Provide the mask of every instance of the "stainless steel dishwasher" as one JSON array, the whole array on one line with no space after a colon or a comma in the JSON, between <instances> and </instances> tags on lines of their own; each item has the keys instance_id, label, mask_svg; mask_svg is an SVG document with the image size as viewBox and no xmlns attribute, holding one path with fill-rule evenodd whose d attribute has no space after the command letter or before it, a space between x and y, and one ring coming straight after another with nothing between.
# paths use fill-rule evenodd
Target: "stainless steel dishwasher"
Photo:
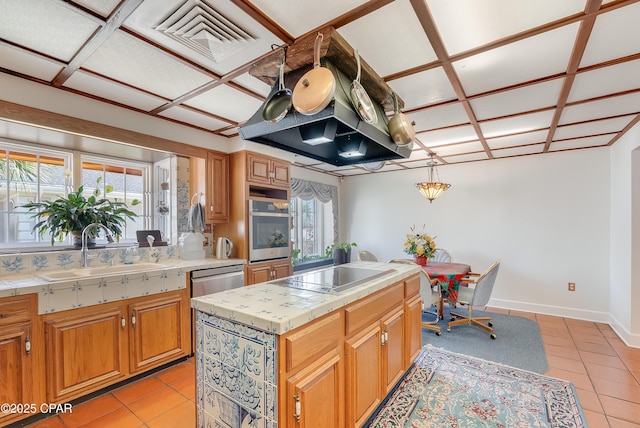
<instances>
[{"instance_id":1,"label":"stainless steel dishwasher","mask_svg":"<svg viewBox=\"0 0 640 428\"><path fill-rule=\"evenodd\" d=\"M244 286L244 266L241 264L237 265L209 268L200 270L196 270L191 272L192 297L198 297L227 290Z\"/></svg>"}]
</instances>

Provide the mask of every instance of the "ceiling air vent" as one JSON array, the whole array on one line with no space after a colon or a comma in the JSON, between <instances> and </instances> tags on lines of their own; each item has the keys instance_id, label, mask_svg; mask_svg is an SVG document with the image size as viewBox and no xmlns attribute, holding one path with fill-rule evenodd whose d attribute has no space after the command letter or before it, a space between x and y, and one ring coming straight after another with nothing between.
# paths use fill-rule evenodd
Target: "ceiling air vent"
<instances>
[{"instance_id":1,"label":"ceiling air vent","mask_svg":"<svg viewBox=\"0 0 640 428\"><path fill-rule=\"evenodd\" d=\"M218 63L255 43L255 38L239 25L233 22L207 2L202 0L188 0L172 12L164 21L157 25L154 29L163 33L184 45Z\"/></svg>"}]
</instances>

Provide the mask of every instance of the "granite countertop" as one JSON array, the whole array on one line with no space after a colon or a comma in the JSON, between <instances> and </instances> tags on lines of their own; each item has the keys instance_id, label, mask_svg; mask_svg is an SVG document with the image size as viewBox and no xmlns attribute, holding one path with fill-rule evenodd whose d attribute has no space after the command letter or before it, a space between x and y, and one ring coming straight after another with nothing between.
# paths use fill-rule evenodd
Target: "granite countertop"
<instances>
[{"instance_id":1,"label":"granite countertop","mask_svg":"<svg viewBox=\"0 0 640 428\"><path fill-rule=\"evenodd\" d=\"M356 269L365 269L381 271L393 269L393 272L335 294L324 293L279 285L283 280L271 281L191 299L191 306L199 311L255 327L271 333L282 334L299 327L316 318L338 309L419 272L421 267L405 264L393 264L377 262L355 262L340 266Z\"/></svg>"},{"instance_id":2,"label":"granite countertop","mask_svg":"<svg viewBox=\"0 0 640 428\"><path fill-rule=\"evenodd\" d=\"M45 287L51 285L62 286L66 283L72 283L86 278L82 277L62 279L60 280L49 280L42 278L42 275L51 274L67 271L63 269L51 269L38 272L30 271L17 273L9 275L5 274L0 277L0 298L20 294L38 293ZM164 259L157 263L144 263L144 271L149 272L165 270L181 270L184 272L190 272L195 270L242 264L247 262L243 259L227 259L207 258L195 260L184 260L177 258ZM115 266L104 265L96 266L92 268L99 268L100 274L92 276L108 277L129 275L132 272L119 271L119 267L124 266L135 267L137 264L129 265L116 264ZM68 271L82 270L82 268L70 268ZM153 267L150 265L156 265L157 267Z\"/></svg>"}]
</instances>

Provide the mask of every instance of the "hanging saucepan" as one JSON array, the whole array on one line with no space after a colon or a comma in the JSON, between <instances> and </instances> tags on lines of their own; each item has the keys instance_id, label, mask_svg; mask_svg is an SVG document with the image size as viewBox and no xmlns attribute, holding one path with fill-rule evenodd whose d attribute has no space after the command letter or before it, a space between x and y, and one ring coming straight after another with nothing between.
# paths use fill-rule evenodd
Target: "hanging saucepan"
<instances>
[{"instance_id":1,"label":"hanging saucepan","mask_svg":"<svg viewBox=\"0 0 640 428\"><path fill-rule=\"evenodd\" d=\"M398 106L397 96L394 91L392 95L394 103L394 111L395 113L388 122L388 129L392 139L397 145L402 146L410 144L415 139L415 131L413 126L416 122L411 122L407 116L399 111Z\"/></svg>"},{"instance_id":2,"label":"hanging saucepan","mask_svg":"<svg viewBox=\"0 0 640 428\"><path fill-rule=\"evenodd\" d=\"M366 91L360 82L361 70L361 66L360 57L356 49L354 53L357 65L357 75L351 86L350 94L352 103L362 120L368 123L377 123L377 114L372 102Z\"/></svg>"},{"instance_id":3,"label":"hanging saucepan","mask_svg":"<svg viewBox=\"0 0 640 428\"><path fill-rule=\"evenodd\" d=\"M279 71L279 78L278 82L279 88L276 92L272 94L264 105L262 113L264 120L274 122L278 122L287 115L292 103L292 91L284 86L284 76L285 56L283 56Z\"/></svg>"},{"instance_id":4,"label":"hanging saucepan","mask_svg":"<svg viewBox=\"0 0 640 428\"><path fill-rule=\"evenodd\" d=\"M300 113L306 115L312 115L321 111L330 103L334 96L336 84L334 75L329 69L320 65L320 48L322 43L323 37L322 33L318 33L314 45L314 68L306 72L296 84L293 91L292 100L294 108Z\"/></svg>"}]
</instances>

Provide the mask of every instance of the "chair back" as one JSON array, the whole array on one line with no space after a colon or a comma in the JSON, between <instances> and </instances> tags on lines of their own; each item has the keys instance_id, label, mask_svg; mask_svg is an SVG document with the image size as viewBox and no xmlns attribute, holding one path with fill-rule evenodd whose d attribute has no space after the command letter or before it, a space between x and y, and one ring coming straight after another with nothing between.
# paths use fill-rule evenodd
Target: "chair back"
<instances>
[{"instance_id":1,"label":"chair back","mask_svg":"<svg viewBox=\"0 0 640 428\"><path fill-rule=\"evenodd\" d=\"M425 270L421 268L420 273L420 293L421 299L423 303L423 307L427 307L433 304L439 303L440 295L440 286L437 284L434 286L431 281L431 278ZM407 259L393 259L388 262L391 263L400 263L414 265L418 266L414 261Z\"/></svg>"},{"instance_id":2,"label":"chair back","mask_svg":"<svg viewBox=\"0 0 640 428\"><path fill-rule=\"evenodd\" d=\"M359 261L367 261L378 262L379 260L374 254L368 251L359 251L357 255L358 262Z\"/></svg>"},{"instance_id":3,"label":"chair back","mask_svg":"<svg viewBox=\"0 0 640 428\"><path fill-rule=\"evenodd\" d=\"M500 265L500 260L496 260L487 270L487 271L480 276L476 282L475 288L471 304L473 306L486 306L490 298L493 289Z\"/></svg>"},{"instance_id":4,"label":"chair back","mask_svg":"<svg viewBox=\"0 0 640 428\"><path fill-rule=\"evenodd\" d=\"M451 263L453 259L451 255L447 250L439 248L436 248L434 253L433 255L429 260L435 261L436 262Z\"/></svg>"}]
</instances>

